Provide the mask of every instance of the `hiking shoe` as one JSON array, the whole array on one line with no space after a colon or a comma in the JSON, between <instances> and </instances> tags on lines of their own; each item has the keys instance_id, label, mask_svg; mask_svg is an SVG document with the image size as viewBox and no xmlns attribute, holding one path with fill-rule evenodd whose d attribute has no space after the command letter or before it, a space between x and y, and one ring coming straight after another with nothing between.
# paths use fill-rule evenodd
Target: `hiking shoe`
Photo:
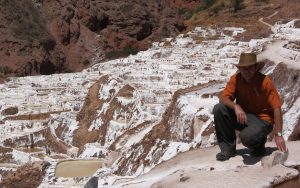
<instances>
[{"instance_id":1,"label":"hiking shoe","mask_svg":"<svg viewBox=\"0 0 300 188\"><path fill-rule=\"evenodd\" d=\"M266 153L266 149L264 145L263 146L259 146L259 147L253 149L251 153L251 156L256 157L261 157L265 155Z\"/></svg>"},{"instance_id":2,"label":"hiking shoe","mask_svg":"<svg viewBox=\"0 0 300 188\"><path fill-rule=\"evenodd\" d=\"M224 151L221 152L216 155L216 160L221 161L229 160L230 157L234 157L236 154L236 152Z\"/></svg>"}]
</instances>

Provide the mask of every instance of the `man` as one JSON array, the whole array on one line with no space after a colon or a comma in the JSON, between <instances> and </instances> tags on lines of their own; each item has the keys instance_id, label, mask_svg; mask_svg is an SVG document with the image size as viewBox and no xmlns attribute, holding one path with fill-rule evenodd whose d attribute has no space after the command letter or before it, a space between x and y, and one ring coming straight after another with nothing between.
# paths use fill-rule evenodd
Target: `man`
<instances>
[{"instance_id":1,"label":"man","mask_svg":"<svg viewBox=\"0 0 300 188\"><path fill-rule=\"evenodd\" d=\"M280 97L270 78L258 71L263 67L257 61L256 53L241 53L239 63L235 65L239 71L231 77L226 86L219 96L220 103L214 106L213 112L217 139L221 152L216 155L216 159L220 161L228 160L230 157L234 157L236 154L236 137L235 130L240 131L240 137L242 144L251 149L251 156L263 156L266 152L265 145L267 138L267 136L273 129L274 124L275 140L278 150L285 152L286 150L285 142L282 136L282 121L281 102Z\"/></svg>"}]
</instances>

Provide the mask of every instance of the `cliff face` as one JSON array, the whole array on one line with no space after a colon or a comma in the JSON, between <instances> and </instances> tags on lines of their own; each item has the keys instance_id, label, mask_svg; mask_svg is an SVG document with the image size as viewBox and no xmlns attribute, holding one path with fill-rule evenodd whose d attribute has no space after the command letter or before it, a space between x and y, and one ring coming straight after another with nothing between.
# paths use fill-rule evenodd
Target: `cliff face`
<instances>
[{"instance_id":1,"label":"cliff face","mask_svg":"<svg viewBox=\"0 0 300 188\"><path fill-rule=\"evenodd\" d=\"M154 40L170 36L174 36L186 28L183 22L183 16L178 14L178 10L184 8L185 10L192 9L200 1L145 1L141 0L127 1L73 1L67 0L51 1L45 0L41 1L31 0L23 1L1 1L0 26L1 35L0 39L1 69L1 81L8 76L23 76L40 74L47 75L55 73L72 72L81 70L98 61L115 58L128 55L149 47Z\"/></svg>"}]
</instances>

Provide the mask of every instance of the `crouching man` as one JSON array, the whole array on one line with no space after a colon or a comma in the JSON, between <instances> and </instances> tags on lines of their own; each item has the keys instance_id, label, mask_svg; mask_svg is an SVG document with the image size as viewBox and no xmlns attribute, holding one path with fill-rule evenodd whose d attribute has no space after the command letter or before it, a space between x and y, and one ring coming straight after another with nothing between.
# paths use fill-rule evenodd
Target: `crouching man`
<instances>
[{"instance_id":1,"label":"crouching man","mask_svg":"<svg viewBox=\"0 0 300 188\"><path fill-rule=\"evenodd\" d=\"M240 131L240 137L242 144L251 149L251 156L263 156L266 152L265 145L267 138L267 136L273 129L274 124L275 140L278 150L285 152L287 149L282 134L282 121L281 102L280 97L270 78L258 71L263 67L257 61L256 53L242 53L239 62L236 66L239 70L237 74L232 75L225 88L221 93L219 97L220 103L214 106L213 112L217 139L221 152L216 155L216 159L220 161L224 161L236 155L236 137L235 130Z\"/></svg>"}]
</instances>

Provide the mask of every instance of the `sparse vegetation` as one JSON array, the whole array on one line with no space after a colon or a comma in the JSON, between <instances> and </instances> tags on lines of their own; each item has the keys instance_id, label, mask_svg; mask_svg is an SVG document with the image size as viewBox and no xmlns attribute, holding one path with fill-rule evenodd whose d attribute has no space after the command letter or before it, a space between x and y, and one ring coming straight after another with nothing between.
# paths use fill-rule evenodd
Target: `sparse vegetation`
<instances>
[{"instance_id":1,"label":"sparse vegetation","mask_svg":"<svg viewBox=\"0 0 300 188\"><path fill-rule=\"evenodd\" d=\"M115 59L123 57L126 57L131 54L133 55L137 54L139 50L129 45L127 45L120 51L112 51L108 52L105 54L106 58L111 59Z\"/></svg>"},{"instance_id":2,"label":"sparse vegetation","mask_svg":"<svg viewBox=\"0 0 300 188\"><path fill-rule=\"evenodd\" d=\"M150 21L149 19L150 23L151 27L152 25L152 28L158 28L160 24L158 19L153 17L150 17Z\"/></svg>"},{"instance_id":3,"label":"sparse vegetation","mask_svg":"<svg viewBox=\"0 0 300 188\"><path fill-rule=\"evenodd\" d=\"M86 66L88 66L90 63L91 62L87 59L83 61L83 65Z\"/></svg>"},{"instance_id":4,"label":"sparse vegetation","mask_svg":"<svg viewBox=\"0 0 300 188\"><path fill-rule=\"evenodd\" d=\"M0 66L0 73L1 73L5 75L12 73L13 71L10 67L6 66Z\"/></svg>"},{"instance_id":5,"label":"sparse vegetation","mask_svg":"<svg viewBox=\"0 0 300 188\"><path fill-rule=\"evenodd\" d=\"M164 38L165 37L169 36L169 31L167 26L165 25L163 25L161 29L161 34Z\"/></svg>"},{"instance_id":6,"label":"sparse vegetation","mask_svg":"<svg viewBox=\"0 0 300 188\"><path fill-rule=\"evenodd\" d=\"M214 14L218 14L219 11L225 7L225 5L224 1L218 1L218 2L212 5L210 9Z\"/></svg>"},{"instance_id":7,"label":"sparse vegetation","mask_svg":"<svg viewBox=\"0 0 300 188\"><path fill-rule=\"evenodd\" d=\"M268 0L254 0L257 2L263 2L268 3L270 1Z\"/></svg>"},{"instance_id":8,"label":"sparse vegetation","mask_svg":"<svg viewBox=\"0 0 300 188\"><path fill-rule=\"evenodd\" d=\"M210 12L208 13L218 14L220 10L227 9L231 10L231 12L235 12L239 10L244 8L243 1L244 0L229 0L231 1L225 0L204 0L206 1L202 1L194 10L182 9L180 9L178 13L184 16L184 19L189 19L193 17L193 15L194 15L200 12L205 11ZM255 0L257 1L261 1L266 2L269 0Z\"/></svg>"},{"instance_id":9,"label":"sparse vegetation","mask_svg":"<svg viewBox=\"0 0 300 188\"><path fill-rule=\"evenodd\" d=\"M46 23L43 18L38 11L34 6L32 2L28 0L25 0L18 2L15 0L8 1L1 1L0 4L1 9L1 13L5 15L7 21L11 21L6 24L10 27L15 37L28 42L29 43L34 43L34 41L41 41L46 39L51 38L51 36L48 31L45 24Z\"/></svg>"},{"instance_id":10,"label":"sparse vegetation","mask_svg":"<svg viewBox=\"0 0 300 188\"><path fill-rule=\"evenodd\" d=\"M131 11L133 7L132 4L121 4L119 8L121 11L121 12L126 13L130 12Z\"/></svg>"},{"instance_id":11,"label":"sparse vegetation","mask_svg":"<svg viewBox=\"0 0 300 188\"><path fill-rule=\"evenodd\" d=\"M215 2L215 0L206 0L204 1L197 6L194 10L185 9L183 8L184 9L179 9L178 13L181 15L183 15L184 19L189 19L195 14L202 11L206 10L212 6Z\"/></svg>"},{"instance_id":12,"label":"sparse vegetation","mask_svg":"<svg viewBox=\"0 0 300 188\"><path fill-rule=\"evenodd\" d=\"M234 11L235 12L240 9L241 9L242 0L231 0L231 6L233 7Z\"/></svg>"},{"instance_id":13,"label":"sparse vegetation","mask_svg":"<svg viewBox=\"0 0 300 188\"><path fill-rule=\"evenodd\" d=\"M209 8L214 4L219 1L215 0L204 0L197 8L196 6L195 12L199 12L205 10Z\"/></svg>"},{"instance_id":14,"label":"sparse vegetation","mask_svg":"<svg viewBox=\"0 0 300 188\"><path fill-rule=\"evenodd\" d=\"M183 16L184 19L190 19L193 15L195 11L186 9L179 9L178 13Z\"/></svg>"}]
</instances>

